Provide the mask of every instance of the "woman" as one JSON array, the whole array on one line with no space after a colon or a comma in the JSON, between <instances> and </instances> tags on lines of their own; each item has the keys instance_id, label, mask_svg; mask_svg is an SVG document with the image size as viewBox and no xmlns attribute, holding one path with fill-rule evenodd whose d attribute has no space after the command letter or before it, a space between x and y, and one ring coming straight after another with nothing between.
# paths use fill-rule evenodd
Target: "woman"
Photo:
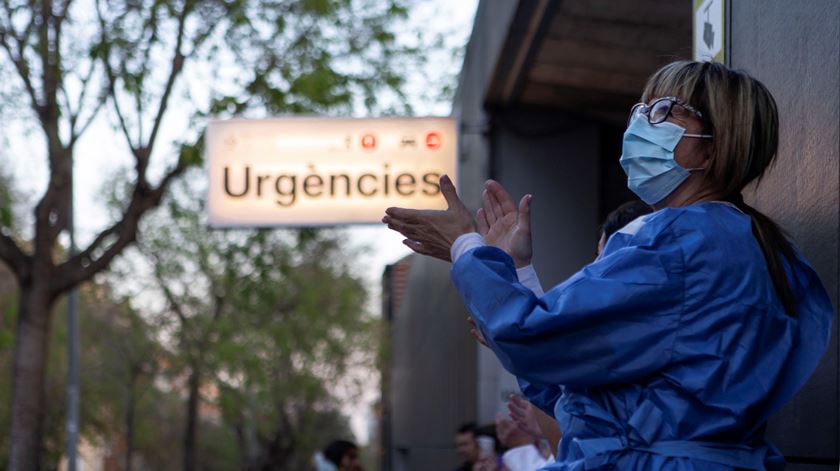
<instances>
[{"instance_id":1,"label":"woman","mask_svg":"<svg viewBox=\"0 0 840 471\"><path fill-rule=\"evenodd\" d=\"M833 307L813 269L770 219L744 203L740 193L747 184L759 180L775 157L778 140L778 116L773 98L760 81L716 63L676 62L663 67L650 78L639 105L634 106L624 138L621 164L628 176L628 186L656 210L614 233L598 259L540 297L518 282L517 269L527 270L530 264L530 194L517 207L498 183L488 182L483 207L476 217L482 240L448 178L441 178L441 187L450 207L446 212L389 208L383 221L406 236L406 245L420 253L453 260L452 278L488 343L506 369L518 377L523 393L537 406L556 417L564 434L555 464L545 469L695 470L780 469L785 462L763 435L767 419L795 394L816 367L828 341Z\"/></svg>"}]
</instances>

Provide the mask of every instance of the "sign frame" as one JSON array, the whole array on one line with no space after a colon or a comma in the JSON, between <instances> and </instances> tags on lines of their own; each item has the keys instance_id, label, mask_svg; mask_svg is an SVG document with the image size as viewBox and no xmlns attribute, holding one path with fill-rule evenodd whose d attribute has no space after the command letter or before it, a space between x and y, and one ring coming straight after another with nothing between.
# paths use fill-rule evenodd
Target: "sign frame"
<instances>
[{"instance_id":1,"label":"sign frame","mask_svg":"<svg viewBox=\"0 0 840 471\"><path fill-rule=\"evenodd\" d=\"M447 174L457 186L458 176L459 133L457 120L451 116L354 118L308 115L257 119L238 118L208 121L204 153L204 167L208 182L205 194L207 225L213 229L226 230L235 229L326 227L379 224L385 209L391 205L429 209L446 209L446 204L438 185L439 175ZM253 193L276 187L279 196L281 186L291 184L295 194L290 205L313 206L314 186L303 196L304 182L309 183L300 169L336 169L335 165L346 165L351 169L316 178L314 173L305 174L321 185L323 197L320 202L325 213L347 213L347 219L317 215L300 219L301 208L291 208L288 220L275 216L262 218L245 214L243 220L234 220L229 213L219 212L219 198L246 196L252 199ZM284 139L317 149L304 149L305 157L295 157L292 150L283 155L269 152L260 162L263 172L266 165L274 165L278 181L259 181L257 166L221 155L219 139L226 139L220 129L253 129L251 135L278 141L278 148ZM228 192L228 168L224 168L224 184L220 178L222 167L236 162L254 171L240 170L238 177L232 176L236 170L231 167L231 182L237 181L238 190ZM340 141L336 140L336 128L344 126L350 129ZM379 193L374 197L363 191L362 178L367 178L363 185L369 193L375 186ZM290 133L289 129L307 129L305 137ZM345 212L342 205L355 197L354 206ZM263 134L267 128L278 129L274 135ZM316 159L329 154L326 164ZM266 214L265 203L260 201L262 214ZM240 139L240 143L251 144L254 140ZM249 193L248 181L257 189ZM368 217L359 216L362 211L368 211ZM362 133L359 129L370 129L370 133ZM330 181L330 177L342 177L336 181ZM281 183L279 177L290 177ZM394 131L401 126L406 131ZM226 194L221 195L223 183ZM290 207L276 207L281 211ZM250 209L244 204L244 213ZM414 138L406 138L413 132Z\"/></svg>"}]
</instances>

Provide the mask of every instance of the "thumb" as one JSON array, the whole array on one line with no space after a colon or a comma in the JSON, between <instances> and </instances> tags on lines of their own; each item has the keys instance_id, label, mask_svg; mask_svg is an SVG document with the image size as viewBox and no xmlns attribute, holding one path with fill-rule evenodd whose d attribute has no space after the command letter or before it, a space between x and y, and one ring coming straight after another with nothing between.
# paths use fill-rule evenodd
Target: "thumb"
<instances>
[{"instance_id":1,"label":"thumb","mask_svg":"<svg viewBox=\"0 0 840 471\"><path fill-rule=\"evenodd\" d=\"M518 226L523 229L530 233L531 216L531 211L532 195L526 195L520 200L518 212Z\"/></svg>"},{"instance_id":2,"label":"thumb","mask_svg":"<svg viewBox=\"0 0 840 471\"><path fill-rule=\"evenodd\" d=\"M439 180L441 191L445 199L448 204L449 208L458 207L464 207L463 203L458 196L456 188L451 180L448 175L443 175Z\"/></svg>"}]
</instances>

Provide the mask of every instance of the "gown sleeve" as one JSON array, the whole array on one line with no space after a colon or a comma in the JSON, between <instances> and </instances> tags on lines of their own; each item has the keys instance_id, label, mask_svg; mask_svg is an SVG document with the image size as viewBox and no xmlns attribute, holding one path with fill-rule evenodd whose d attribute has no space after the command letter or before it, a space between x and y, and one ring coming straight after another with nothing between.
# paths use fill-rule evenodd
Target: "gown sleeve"
<instances>
[{"instance_id":1,"label":"gown sleeve","mask_svg":"<svg viewBox=\"0 0 840 471\"><path fill-rule=\"evenodd\" d=\"M474 249L466 253L452 266L453 282L497 357L507 370L522 380L541 387L548 396L558 392L557 388L546 390L545 385L559 385L581 387L597 386L638 380L662 368L670 362L684 305L684 265L682 251L676 238L665 232L636 245L631 244L610 251L540 298L517 281L516 270L510 257L500 249L489 246Z\"/></svg>"}]
</instances>

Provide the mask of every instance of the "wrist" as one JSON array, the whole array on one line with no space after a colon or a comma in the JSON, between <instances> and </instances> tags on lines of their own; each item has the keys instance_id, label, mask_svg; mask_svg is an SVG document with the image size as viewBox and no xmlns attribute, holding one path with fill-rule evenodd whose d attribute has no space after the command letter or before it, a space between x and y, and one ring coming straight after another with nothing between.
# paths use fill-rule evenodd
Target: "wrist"
<instances>
[{"instance_id":1,"label":"wrist","mask_svg":"<svg viewBox=\"0 0 840 471\"><path fill-rule=\"evenodd\" d=\"M470 250L484 245L484 239L476 232L471 232L460 235L450 246L450 257L453 264L465 253Z\"/></svg>"},{"instance_id":2,"label":"wrist","mask_svg":"<svg viewBox=\"0 0 840 471\"><path fill-rule=\"evenodd\" d=\"M530 257L526 258L520 258L512 256L513 261L516 269L519 269L527 267L531 265L531 259Z\"/></svg>"}]
</instances>

